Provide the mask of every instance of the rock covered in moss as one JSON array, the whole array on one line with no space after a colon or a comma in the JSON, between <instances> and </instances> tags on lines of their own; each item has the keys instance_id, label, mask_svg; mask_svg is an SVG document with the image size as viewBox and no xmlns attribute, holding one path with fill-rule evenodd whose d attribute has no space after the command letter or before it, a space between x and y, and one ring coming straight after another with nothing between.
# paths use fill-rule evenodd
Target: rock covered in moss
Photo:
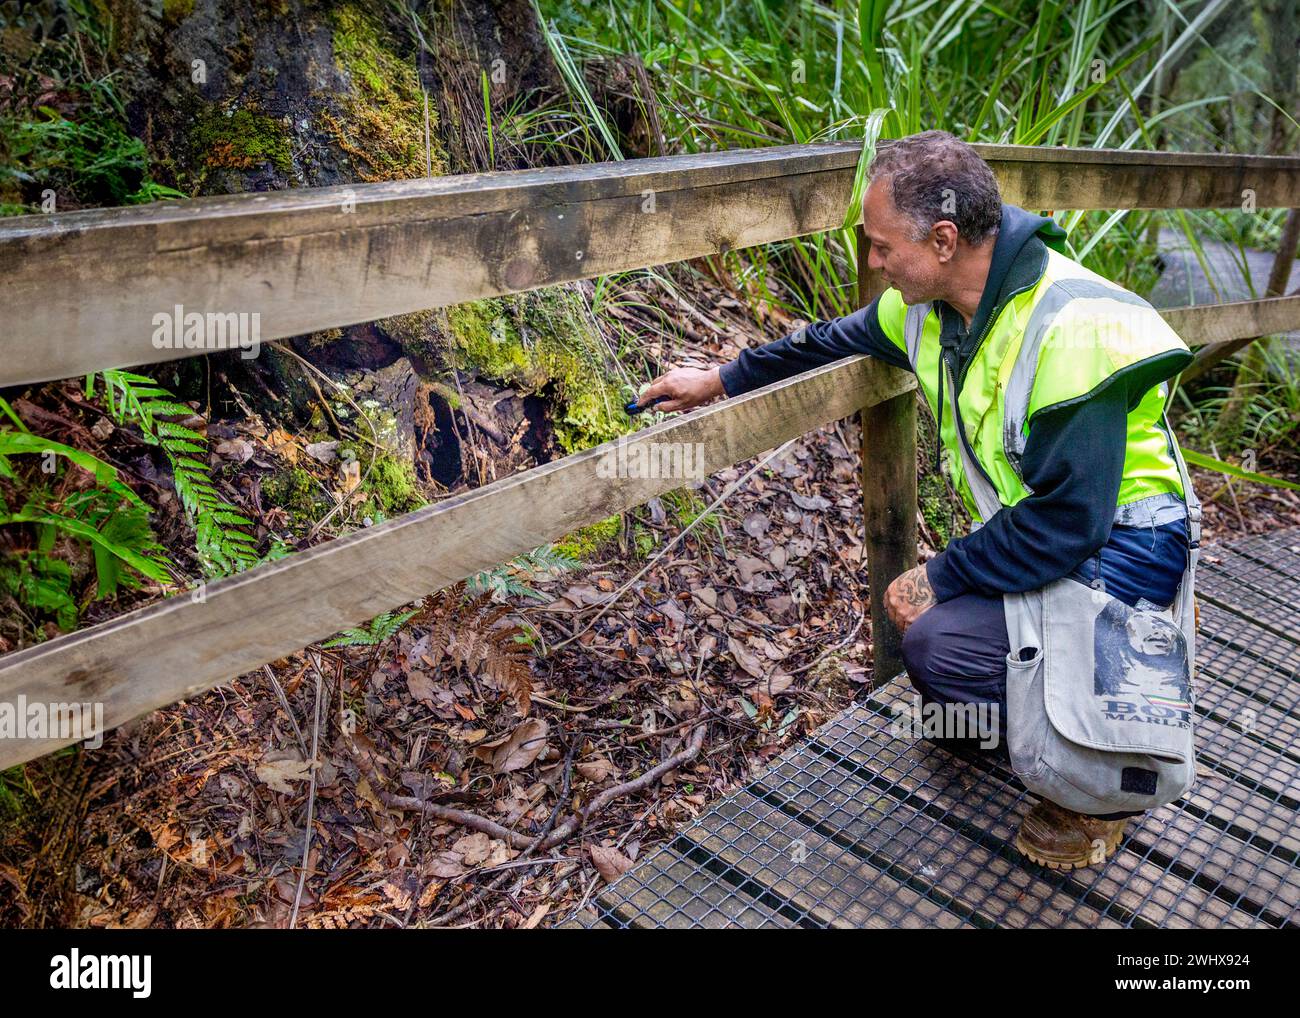
<instances>
[{"instance_id":1,"label":"rock covered in moss","mask_svg":"<svg viewBox=\"0 0 1300 1018\"><path fill-rule=\"evenodd\" d=\"M582 295L572 288L557 287L510 297L469 302L447 309L452 366L536 392L551 389L555 392L556 413L553 427L560 446L570 453L610 440L629 430L631 424L623 411L609 356L582 305Z\"/></svg>"}]
</instances>

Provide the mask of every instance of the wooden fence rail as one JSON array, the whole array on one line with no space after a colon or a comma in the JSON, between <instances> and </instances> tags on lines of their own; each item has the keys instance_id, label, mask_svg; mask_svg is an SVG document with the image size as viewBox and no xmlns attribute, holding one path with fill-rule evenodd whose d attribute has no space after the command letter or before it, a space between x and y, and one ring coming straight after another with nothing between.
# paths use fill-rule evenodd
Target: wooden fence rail
<instances>
[{"instance_id":1,"label":"wooden fence rail","mask_svg":"<svg viewBox=\"0 0 1300 1018\"><path fill-rule=\"evenodd\" d=\"M15 702L21 693L29 703L102 703L107 728L201 691L573 531L683 485L682 478L610 477L621 445L625 462L638 463L642 450L671 441L700 449L706 475L911 388L915 379L869 358L856 356L512 476L379 525L367 528L283 559L206 585L201 602L183 594L44 644L0 657L0 703ZM76 740L0 739L0 768L34 758Z\"/></svg>"},{"instance_id":2,"label":"wooden fence rail","mask_svg":"<svg viewBox=\"0 0 1300 1018\"><path fill-rule=\"evenodd\" d=\"M202 313L259 313L263 341L479 298L752 246L840 226L858 154L857 144L831 143L545 170L236 196L0 221L1 388L207 352L155 347L153 315L181 308ZM0 703L101 703L107 728L176 701L682 484L681 478L611 477L602 468L617 451L671 442L701 446L707 474L862 409L864 509L878 670L892 666L897 648L880 604L884 587L914 555L915 483L914 378L877 361L850 358L523 473L205 587L200 600L180 595L106 623L0 658ZM1300 158L982 146L1008 200L1033 209L1227 208L1250 198L1259 207L1300 207ZM1161 312L1192 346L1300 328L1300 296L1165 310ZM23 762L74 740L0 739L0 767Z\"/></svg>"},{"instance_id":3,"label":"wooden fence rail","mask_svg":"<svg viewBox=\"0 0 1300 1018\"><path fill-rule=\"evenodd\" d=\"M0 361L0 386L55 379L203 353L202 349L156 348L154 315L185 311L258 315L262 341L624 270L638 269L822 231L841 225L860 145L827 143L548 169L205 198L135 207L0 220L0 307L6 308L5 355ZM995 170L1006 200L1034 209L1232 208L1251 198L1259 208L1300 206L1300 158L1139 152L976 145Z\"/></svg>"}]
</instances>

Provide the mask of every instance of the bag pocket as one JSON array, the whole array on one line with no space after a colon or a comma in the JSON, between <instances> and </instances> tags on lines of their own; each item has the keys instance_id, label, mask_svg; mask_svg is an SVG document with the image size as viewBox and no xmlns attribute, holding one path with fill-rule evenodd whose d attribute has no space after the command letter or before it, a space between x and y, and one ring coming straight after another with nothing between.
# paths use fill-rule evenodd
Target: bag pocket
<instances>
[{"instance_id":1,"label":"bag pocket","mask_svg":"<svg viewBox=\"0 0 1300 1018\"><path fill-rule=\"evenodd\" d=\"M1029 660L1019 660L1015 650L1006 656L1007 672L1006 695L1008 717L1003 725L1013 771L1024 780L1032 780L1042 770L1045 745L1049 734L1049 721L1043 708L1043 651L1040 646Z\"/></svg>"}]
</instances>

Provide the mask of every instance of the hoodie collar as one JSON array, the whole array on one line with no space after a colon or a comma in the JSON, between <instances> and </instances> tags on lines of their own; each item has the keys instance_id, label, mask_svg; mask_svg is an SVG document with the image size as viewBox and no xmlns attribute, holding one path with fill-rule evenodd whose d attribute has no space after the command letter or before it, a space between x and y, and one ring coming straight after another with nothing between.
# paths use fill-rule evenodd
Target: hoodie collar
<instances>
[{"instance_id":1,"label":"hoodie collar","mask_svg":"<svg viewBox=\"0 0 1300 1018\"><path fill-rule=\"evenodd\" d=\"M981 299L968 331L957 348L959 360L963 362L975 353L973 348L989 322L994 319L1011 297L1037 282L1044 268L1045 246L1064 254L1066 233L1053 219L1004 203L1002 207L1002 220L995 241L988 275ZM961 316L954 310L945 306L947 314L940 317L950 335L957 336Z\"/></svg>"},{"instance_id":2,"label":"hoodie collar","mask_svg":"<svg viewBox=\"0 0 1300 1018\"><path fill-rule=\"evenodd\" d=\"M1047 246L1065 255L1065 232L1054 220L1005 203L1002 207L1002 219L994 245L989 272L979 304L968 331L962 332L963 321L959 313L943 301L936 302L939 315L941 348L952 348L956 353L955 390L951 395L956 428L965 435L956 405L964 377L964 367L974 355L989 322L993 320L1012 297L1036 284L1045 269ZM941 349L936 384L939 422L943 421L945 360ZM939 469L939 443L936 443L935 470Z\"/></svg>"}]
</instances>

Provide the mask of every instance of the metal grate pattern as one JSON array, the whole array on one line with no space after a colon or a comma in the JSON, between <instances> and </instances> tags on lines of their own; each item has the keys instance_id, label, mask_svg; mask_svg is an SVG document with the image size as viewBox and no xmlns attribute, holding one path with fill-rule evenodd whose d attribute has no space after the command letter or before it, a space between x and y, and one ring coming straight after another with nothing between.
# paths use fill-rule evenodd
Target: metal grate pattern
<instances>
[{"instance_id":1,"label":"metal grate pattern","mask_svg":"<svg viewBox=\"0 0 1300 1018\"><path fill-rule=\"evenodd\" d=\"M766 772L724 799L602 892L594 904L565 925L605 927L1296 927L1300 925L1300 539L1299 529L1204 548L1197 582L1201 613L1197 652L1196 700L1200 775L1188 798L1133 819L1120 851L1107 865L1063 874L1028 863L1013 847L1014 832L1034 800L1000 759L894 735L892 707L910 702L912 691L904 675L878 688L778 759Z\"/></svg>"}]
</instances>

